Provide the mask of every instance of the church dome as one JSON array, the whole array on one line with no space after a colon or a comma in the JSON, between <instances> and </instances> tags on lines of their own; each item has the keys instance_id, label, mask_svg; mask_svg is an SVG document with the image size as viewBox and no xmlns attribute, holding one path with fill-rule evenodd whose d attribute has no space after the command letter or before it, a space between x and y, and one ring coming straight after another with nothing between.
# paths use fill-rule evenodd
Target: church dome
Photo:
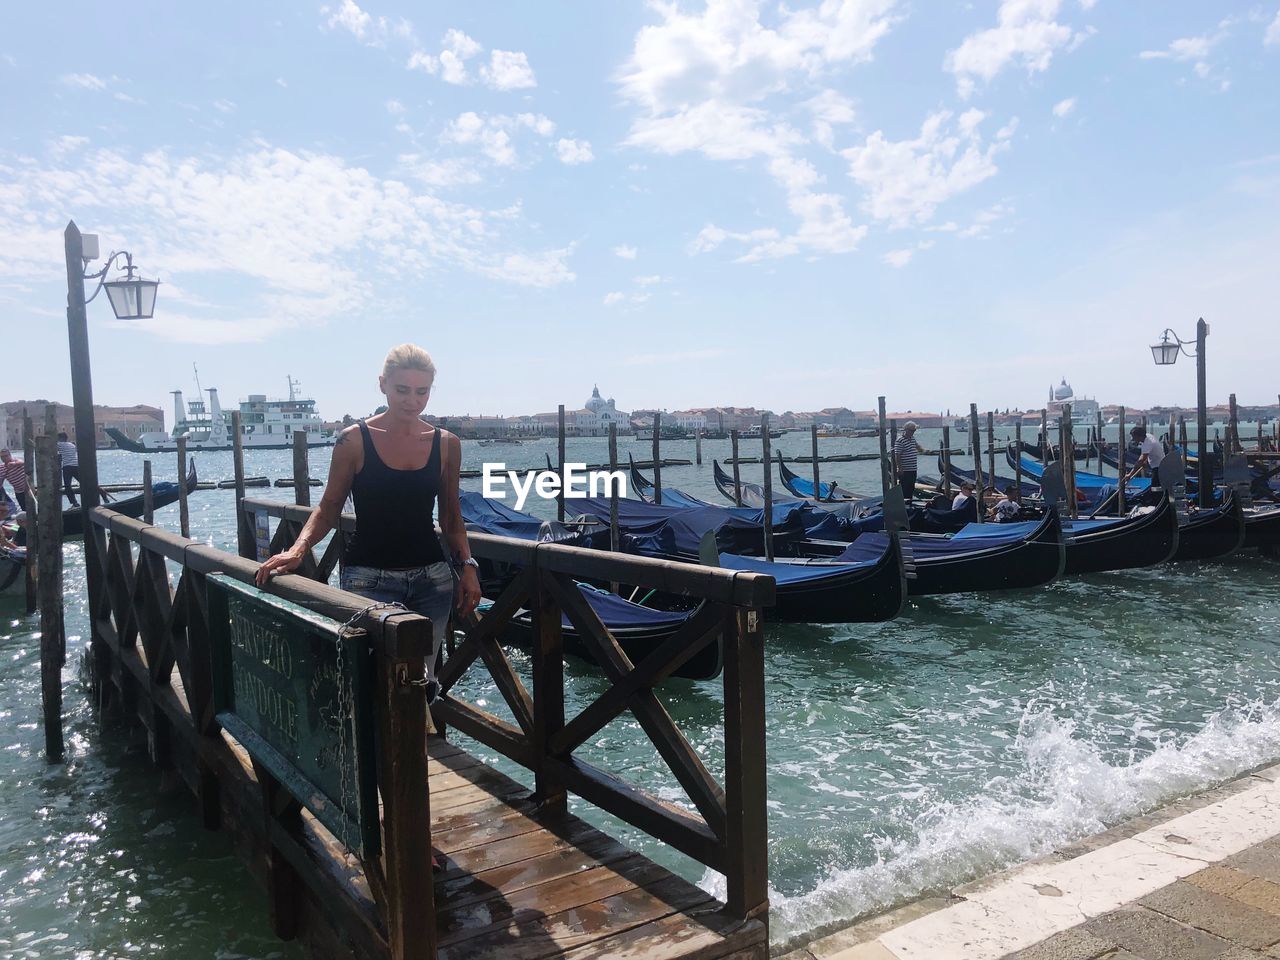
<instances>
[{"instance_id":1,"label":"church dome","mask_svg":"<svg viewBox=\"0 0 1280 960\"><path fill-rule=\"evenodd\" d=\"M1061 383L1054 391L1054 399L1060 401L1068 400L1073 397L1073 391L1064 378Z\"/></svg>"}]
</instances>

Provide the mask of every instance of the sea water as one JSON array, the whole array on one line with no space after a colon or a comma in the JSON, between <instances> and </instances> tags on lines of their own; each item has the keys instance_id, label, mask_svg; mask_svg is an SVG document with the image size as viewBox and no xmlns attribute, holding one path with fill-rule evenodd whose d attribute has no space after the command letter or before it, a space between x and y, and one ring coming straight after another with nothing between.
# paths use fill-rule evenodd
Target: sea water
<instances>
[{"instance_id":1,"label":"sea water","mask_svg":"<svg viewBox=\"0 0 1280 960\"><path fill-rule=\"evenodd\" d=\"M1244 551L1226 560L1070 578L1037 590L913 599L897 621L874 625L769 625L766 634L769 855L773 940L784 945L1037 855L1280 757L1280 613L1274 601L1280 563ZM68 661L65 677L66 764L47 766L41 754L38 625L12 597L0 602L0 956L297 956L297 949L272 938L265 902L221 834L202 831L185 791L164 792L138 735L101 721L87 702L76 665L87 634L81 546L66 546ZM688 801L634 720L624 714L578 752L679 804ZM658 695L715 776L724 774L721 683L672 680ZM233 494L207 490L190 498L193 537L218 548L234 549ZM724 879L577 801L572 808L716 893ZM464 466L504 460L510 468L543 466L554 439L513 446L464 443ZM662 483L718 503L709 464L728 455L727 441L704 441L705 465L665 468ZM565 671L570 716L607 687L596 669L572 660ZM822 477L856 490L878 489L877 465L865 462L822 464ZM143 457L113 450L99 455L102 483L137 481ZM502 716L501 695L475 666L460 692ZM247 473L291 476L288 451L248 452ZM602 439L570 439L567 459L590 464L608 460ZM230 454L197 454L202 479L231 476ZM873 451L876 440L821 440L823 454ZM794 433L773 441L788 456L808 455L809 436ZM693 441L663 442L664 457L693 459ZM649 457L651 444L619 438L621 456ZM172 454L153 458L157 480L177 477ZM177 529L177 506L157 511L157 523ZM324 477L329 451L314 450L312 474ZM528 782L529 777L482 748L475 751ZM743 480L760 482L761 466L743 465ZM291 490L251 491L251 495L292 499ZM527 676L527 656L513 649L512 663ZM529 508L552 517L555 505L534 500ZM742 455L758 455L759 442L742 442ZM923 444L937 446L937 431L921 431Z\"/></svg>"}]
</instances>

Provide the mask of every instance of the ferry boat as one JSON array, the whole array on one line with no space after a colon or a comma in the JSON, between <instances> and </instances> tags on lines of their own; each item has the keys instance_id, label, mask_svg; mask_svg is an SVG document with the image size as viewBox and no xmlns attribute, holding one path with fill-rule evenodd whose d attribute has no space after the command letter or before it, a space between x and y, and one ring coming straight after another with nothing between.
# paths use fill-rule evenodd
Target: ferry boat
<instances>
[{"instance_id":1,"label":"ferry boat","mask_svg":"<svg viewBox=\"0 0 1280 960\"><path fill-rule=\"evenodd\" d=\"M306 432L308 447L329 446L335 442L335 433L325 430L314 400L301 397L298 392L299 382L288 377L288 399L268 399L265 394L253 394L239 403L242 447L246 449L292 449L294 431ZM216 388L207 388L201 391L209 395L208 405L201 399L184 403L182 390L173 390L175 427L172 432L146 432L134 440L115 428L107 428L106 432L120 449L143 453L176 451L178 438L186 437L188 452L229 450L233 448L231 416L222 410Z\"/></svg>"}]
</instances>

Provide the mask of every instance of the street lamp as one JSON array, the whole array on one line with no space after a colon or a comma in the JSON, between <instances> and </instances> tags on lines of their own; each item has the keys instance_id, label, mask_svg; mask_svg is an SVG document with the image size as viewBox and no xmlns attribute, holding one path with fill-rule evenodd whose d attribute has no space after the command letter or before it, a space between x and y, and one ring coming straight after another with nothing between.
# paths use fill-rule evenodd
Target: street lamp
<instances>
[{"instance_id":1,"label":"street lamp","mask_svg":"<svg viewBox=\"0 0 1280 960\"><path fill-rule=\"evenodd\" d=\"M136 276L137 269L133 264L132 254L126 251L111 253L102 269L96 273L83 275L85 280L98 279L98 285L94 292L85 302L90 303L105 287L112 310L119 320L150 319L153 315L159 282L146 280ZM83 250L82 261L85 266L97 256L97 237L90 235L82 235ZM125 279L107 280L105 275L121 256L125 262L119 269L126 271Z\"/></svg>"},{"instance_id":2,"label":"street lamp","mask_svg":"<svg viewBox=\"0 0 1280 960\"><path fill-rule=\"evenodd\" d=\"M1208 432L1205 363L1205 342L1209 332L1209 326L1201 317L1197 322L1194 354L1186 349L1192 341L1184 341L1171 329L1165 328L1160 342L1151 346L1154 362L1158 365L1174 365L1180 353L1195 358L1197 363L1197 425L1198 441L1197 472L1200 507L1207 509L1212 506L1212 474L1207 453L1207 436Z\"/></svg>"}]
</instances>

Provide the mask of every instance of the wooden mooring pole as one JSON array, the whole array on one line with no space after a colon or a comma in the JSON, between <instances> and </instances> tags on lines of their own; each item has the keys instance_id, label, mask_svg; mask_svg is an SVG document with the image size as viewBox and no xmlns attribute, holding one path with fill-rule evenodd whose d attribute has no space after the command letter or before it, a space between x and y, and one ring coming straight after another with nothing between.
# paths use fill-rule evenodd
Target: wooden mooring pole
<instances>
[{"instance_id":1,"label":"wooden mooring pole","mask_svg":"<svg viewBox=\"0 0 1280 960\"><path fill-rule=\"evenodd\" d=\"M698 426L695 430L695 461L696 465L702 465L702 428Z\"/></svg>"},{"instance_id":2,"label":"wooden mooring pole","mask_svg":"<svg viewBox=\"0 0 1280 960\"><path fill-rule=\"evenodd\" d=\"M887 450L886 429L886 410L885 397L881 395L878 399L878 430L880 454L880 467L882 486L882 494L887 496L891 483L889 471L890 463Z\"/></svg>"},{"instance_id":3,"label":"wooden mooring pole","mask_svg":"<svg viewBox=\"0 0 1280 960\"><path fill-rule=\"evenodd\" d=\"M970 403L970 427L972 452L974 459L975 485L975 493L977 509L977 522L983 522L984 508L984 484L981 457L981 445L982 441L976 403Z\"/></svg>"},{"instance_id":4,"label":"wooden mooring pole","mask_svg":"<svg viewBox=\"0 0 1280 960\"><path fill-rule=\"evenodd\" d=\"M1239 438L1239 425L1236 395L1232 392L1229 396L1229 421L1228 454L1239 453L1242 449Z\"/></svg>"},{"instance_id":5,"label":"wooden mooring pole","mask_svg":"<svg viewBox=\"0 0 1280 960\"><path fill-rule=\"evenodd\" d=\"M154 497L152 487L152 462L148 459L143 461L143 501L144 505L143 518L145 523L154 524Z\"/></svg>"},{"instance_id":6,"label":"wooden mooring pole","mask_svg":"<svg viewBox=\"0 0 1280 960\"><path fill-rule=\"evenodd\" d=\"M24 467L30 488L35 466L35 443L33 423L28 411L24 406L23 413L23 445ZM35 613L38 608L37 569L36 564L28 562L24 568L26 602L25 609L27 616ZM29 543L35 544L37 539L35 528L29 528L28 535ZM35 523L33 519L28 523ZM32 516L36 515L34 510Z\"/></svg>"},{"instance_id":7,"label":"wooden mooring pole","mask_svg":"<svg viewBox=\"0 0 1280 960\"><path fill-rule=\"evenodd\" d=\"M239 556L252 559L257 557L255 532L250 525L250 521L242 509L242 503L245 497L245 476L243 443L241 427L241 414L239 409L231 412L235 503L237 523L237 551Z\"/></svg>"},{"instance_id":8,"label":"wooden mooring pole","mask_svg":"<svg viewBox=\"0 0 1280 960\"><path fill-rule=\"evenodd\" d=\"M735 502L739 508L743 505L741 493L741 488L739 458L739 431L733 428L730 432Z\"/></svg>"},{"instance_id":9,"label":"wooden mooring pole","mask_svg":"<svg viewBox=\"0 0 1280 960\"><path fill-rule=\"evenodd\" d=\"M1123 515L1125 511L1125 502L1126 482L1125 484L1127 443L1125 435L1125 408L1121 406L1118 412L1118 474L1117 497L1117 515Z\"/></svg>"},{"instance_id":10,"label":"wooden mooring pole","mask_svg":"<svg viewBox=\"0 0 1280 960\"><path fill-rule=\"evenodd\" d=\"M661 412L655 411L653 418L652 453L654 484L654 499L656 504L661 505L662 499L660 436Z\"/></svg>"},{"instance_id":11,"label":"wooden mooring pole","mask_svg":"<svg viewBox=\"0 0 1280 960\"><path fill-rule=\"evenodd\" d=\"M1052 443L1048 434L1047 421L1047 408L1041 408L1041 457L1042 463L1046 464L1055 459Z\"/></svg>"},{"instance_id":12,"label":"wooden mooring pole","mask_svg":"<svg viewBox=\"0 0 1280 960\"><path fill-rule=\"evenodd\" d=\"M768 561L773 562L774 556L772 514L771 451L768 413L761 415L762 458L763 468L764 509L763 510L765 555Z\"/></svg>"},{"instance_id":13,"label":"wooden mooring pole","mask_svg":"<svg viewBox=\"0 0 1280 960\"><path fill-rule=\"evenodd\" d=\"M295 504L302 506L310 506L311 502L310 495L307 438L306 432L301 430L294 430L292 437L293 473Z\"/></svg>"},{"instance_id":14,"label":"wooden mooring pole","mask_svg":"<svg viewBox=\"0 0 1280 960\"><path fill-rule=\"evenodd\" d=\"M944 471L943 482L944 495L948 501L947 507L949 510L952 496L951 471L951 454L950 425L944 425L942 429L942 455Z\"/></svg>"},{"instance_id":15,"label":"wooden mooring pole","mask_svg":"<svg viewBox=\"0 0 1280 960\"><path fill-rule=\"evenodd\" d=\"M1015 468L1015 480L1016 488L1019 498L1021 497L1022 473L1021 461L1022 441L1022 424L1021 417L1015 424L1015 449L1016 453Z\"/></svg>"},{"instance_id":16,"label":"wooden mooring pole","mask_svg":"<svg viewBox=\"0 0 1280 960\"><path fill-rule=\"evenodd\" d=\"M617 553L620 549L620 535L618 509L618 496L616 484L610 482L610 550ZM610 470L611 474L618 474L617 431L616 422L610 421L608 439Z\"/></svg>"},{"instance_id":17,"label":"wooden mooring pole","mask_svg":"<svg viewBox=\"0 0 1280 960\"><path fill-rule=\"evenodd\" d=\"M46 434L37 440L38 503L36 508L38 544L37 551L39 604L41 632L40 650L42 703L46 760L51 763L60 762L65 754L62 724L62 670L65 660L65 638L63 616L62 512L59 461L56 437L56 413L51 404L46 419Z\"/></svg>"},{"instance_id":18,"label":"wooden mooring pole","mask_svg":"<svg viewBox=\"0 0 1280 960\"><path fill-rule=\"evenodd\" d=\"M187 469L186 460L187 436L182 436L176 439L178 470L179 498L180 532L184 538L190 538L190 521L188 495L186 484Z\"/></svg>"},{"instance_id":19,"label":"wooden mooring pole","mask_svg":"<svg viewBox=\"0 0 1280 960\"><path fill-rule=\"evenodd\" d=\"M563 483L565 471L566 449L566 421L564 404L559 404L558 409L558 468L561 481L557 494L557 519L562 523L565 518L565 501Z\"/></svg>"},{"instance_id":20,"label":"wooden mooring pole","mask_svg":"<svg viewBox=\"0 0 1280 960\"><path fill-rule=\"evenodd\" d=\"M820 481L817 425L815 423L811 425L811 446L814 496L814 500L822 500Z\"/></svg>"},{"instance_id":21,"label":"wooden mooring pole","mask_svg":"<svg viewBox=\"0 0 1280 960\"><path fill-rule=\"evenodd\" d=\"M1078 517L1078 503L1076 492L1075 446L1071 414L1071 404L1063 404L1060 418L1063 425L1064 437L1062 449L1069 452L1063 462L1069 478L1067 485L1067 492L1069 500L1069 514L1073 519Z\"/></svg>"},{"instance_id":22,"label":"wooden mooring pole","mask_svg":"<svg viewBox=\"0 0 1280 960\"><path fill-rule=\"evenodd\" d=\"M997 489L995 482L995 474L996 470L995 463L994 436L994 413L988 410L987 419L988 475L988 479L993 490Z\"/></svg>"}]
</instances>

